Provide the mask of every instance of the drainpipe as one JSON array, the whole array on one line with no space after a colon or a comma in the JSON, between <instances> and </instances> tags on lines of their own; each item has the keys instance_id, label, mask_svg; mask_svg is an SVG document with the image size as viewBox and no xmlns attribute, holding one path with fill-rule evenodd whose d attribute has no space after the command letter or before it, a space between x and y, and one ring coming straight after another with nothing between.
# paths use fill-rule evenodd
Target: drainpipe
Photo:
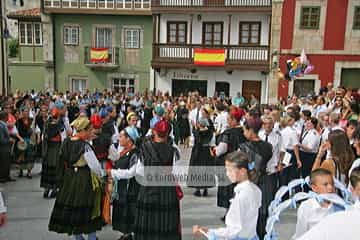
<instances>
[{"instance_id":1,"label":"drainpipe","mask_svg":"<svg viewBox=\"0 0 360 240\"><path fill-rule=\"evenodd\" d=\"M5 70L6 72L5 57L4 42L4 38L3 33L4 35L3 15L3 4L6 4L2 2L4 1L0 1L0 27L1 35L0 33L1 41L1 53L2 71L2 95L5 96L6 92L6 86L5 88L6 81L6 77Z\"/></svg>"},{"instance_id":2,"label":"drainpipe","mask_svg":"<svg viewBox=\"0 0 360 240\"><path fill-rule=\"evenodd\" d=\"M52 24L52 33L53 49L53 64L54 80L54 91L57 91L58 89L57 82L56 65L56 42L55 35L56 37L55 28L55 18L53 14L52 14L51 18Z\"/></svg>"}]
</instances>

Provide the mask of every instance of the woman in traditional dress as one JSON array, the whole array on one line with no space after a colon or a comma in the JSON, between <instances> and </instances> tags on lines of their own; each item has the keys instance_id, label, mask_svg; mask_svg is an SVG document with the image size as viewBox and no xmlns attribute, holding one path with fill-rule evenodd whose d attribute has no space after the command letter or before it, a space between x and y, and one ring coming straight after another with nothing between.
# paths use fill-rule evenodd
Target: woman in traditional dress
<instances>
[{"instance_id":1,"label":"woman in traditional dress","mask_svg":"<svg viewBox=\"0 0 360 240\"><path fill-rule=\"evenodd\" d=\"M34 161L36 142L31 141L32 136L34 132L32 125L33 119L29 115L29 109L24 106L21 110L21 117L17 120L16 125L19 134L24 141L18 140L15 146L17 146L15 153L19 166L19 177L23 177L23 170L27 170L27 178L32 179L32 170L34 166ZM19 147L22 145L24 147Z\"/></svg>"},{"instance_id":2,"label":"woman in traditional dress","mask_svg":"<svg viewBox=\"0 0 360 240\"><path fill-rule=\"evenodd\" d=\"M49 226L49 231L53 231L59 233L65 233L69 235L74 235L76 240L81 240L85 238L81 234L88 234L88 240L96 240L96 231L101 229L103 225L100 211L101 209L101 184L98 177L94 174L87 160L85 156L86 150L92 148L88 142L92 136L92 127L89 120L85 117L78 117L72 124L76 131L76 135L71 138L66 138L62 145L59 162L63 166L62 171L58 171L59 177L59 183L60 187L50 219Z\"/></svg>"},{"instance_id":3,"label":"woman in traditional dress","mask_svg":"<svg viewBox=\"0 0 360 240\"><path fill-rule=\"evenodd\" d=\"M244 115L244 111L239 108L232 108L228 116L227 121L229 128L225 130L222 134L218 136L217 141L217 145L211 149L212 156L216 157L216 165L220 166L221 171L218 176L224 176L224 178L221 186L218 186L217 199L217 206L225 208L227 213L230 205L230 199L233 197L235 184L232 184L226 176L225 171L225 155L232 152L237 150L240 144L246 141L243 133L243 129L240 125L240 121ZM225 216L221 218L224 222Z\"/></svg>"},{"instance_id":4,"label":"woman in traditional dress","mask_svg":"<svg viewBox=\"0 0 360 240\"><path fill-rule=\"evenodd\" d=\"M51 110L51 115L44 125L43 135L42 150L42 154L43 158L40 185L44 189L43 198L53 198L56 196L57 182L57 175L56 175L60 149L61 147L61 132L63 131L64 127L60 118L60 113L56 107Z\"/></svg>"},{"instance_id":5,"label":"woman in traditional dress","mask_svg":"<svg viewBox=\"0 0 360 240\"><path fill-rule=\"evenodd\" d=\"M162 186L151 184L145 183L140 186L136 208L135 227L134 231L136 240L181 240L180 212L179 202L180 196L178 189L175 185L168 185ZM139 154L140 158L138 165L144 165L145 173L149 167L159 167L159 170L168 169L170 172L174 162L179 156L177 150L168 141L168 136L170 128L170 124L166 120L161 120L157 122L152 130L153 136L142 144ZM140 171L140 176L145 174Z\"/></svg>"},{"instance_id":6,"label":"woman in traditional dress","mask_svg":"<svg viewBox=\"0 0 360 240\"><path fill-rule=\"evenodd\" d=\"M180 140L180 144L184 144L189 136L190 136L190 129L189 114L189 110L186 108L185 103L184 101L180 102L180 106L178 110L177 111L177 120L179 131Z\"/></svg>"},{"instance_id":7,"label":"woman in traditional dress","mask_svg":"<svg viewBox=\"0 0 360 240\"><path fill-rule=\"evenodd\" d=\"M136 143L139 137L137 129L129 126L120 132L119 139L119 143L123 150L119 153L119 157L114 163L114 168L107 170L107 175L114 179L113 200L113 208L112 223L113 229L122 232L124 235L119 239L126 239L134 230L133 230L135 218L136 202L140 185L137 182L135 178L136 168L136 164L138 160L138 156L136 147Z\"/></svg>"},{"instance_id":8,"label":"woman in traditional dress","mask_svg":"<svg viewBox=\"0 0 360 240\"><path fill-rule=\"evenodd\" d=\"M205 118L199 119L197 127L193 131L195 142L194 147L193 145L189 166L188 179L187 183L189 187L193 187L197 189L194 193L195 196L201 196L200 190L203 189L203 197L208 195L207 189L215 186L215 175L213 169L210 167L215 165L215 161L214 157L210 153L210 143L212 139L214 134L213 130L209 128L209 121Z\"/></svg>"}]
</instances>

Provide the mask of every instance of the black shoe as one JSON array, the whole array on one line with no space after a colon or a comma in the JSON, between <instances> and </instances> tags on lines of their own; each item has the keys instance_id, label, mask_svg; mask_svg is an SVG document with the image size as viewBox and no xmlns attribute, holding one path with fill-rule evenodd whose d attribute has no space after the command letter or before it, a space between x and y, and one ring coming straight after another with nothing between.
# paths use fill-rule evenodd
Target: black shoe
<instances>
[{"instance_id":1,"label":"black shoe","mask_svg":"<svg viewBox=\"0 0 360 240\"><path fill-rule=\"evenodd\" d=\"M225 219L226 215L225 215L219 219L223 222L225 222Z\"/></svg>"},{"instance_id":2,"label":"black shoe","mask_svg":"<svg viewBox=\"0 0 360 240\"><path fill-rule=\"evenodd\" d=\"M10 177L8 177L7 180L9 182L15 182L17 180Z\"/></svg>"},{"instance_id":3,"label":"black shoe","mask_svg":"<svg viewBox=\"0 0 360 240\"><path fill-rule=\"evenodd\" d=\"M48 198L49 193L49 189L46 189L43 194L43 198Z\"/></svg>"},{"instance_id":4,"label":"black shoe","mask_svg":"<svg viewBox=\"0 0 360 240\"><path fill-rule=\"evenodd\" d=\"M207 197L208 195L208 190L206 189L204 189L203 194L204 197Z\"/></svg>"},{"instance_id":5,"label":"black shoe","mask_svg":"<svg viewBox=\"0 0 360 240\"><path fill-rule=\"evenodd\" d=\"M131 233L127 234L123 234L125 235L121 236L119 240L133 240L133 237Z\"/></svg>"},{"instance_id":6,"label":"black shoe","mask_svg":"<svg viewBox=\"0 0 360 240\"><path fill-rule=\"evenodd\" d=\"M196 190L193 194L194 196L201 197L201 193L200 190Z\"/></svg>"},{"instance_id":7,"label":"black shoe","mask_svg":"<svg viewBox=\"0 0 360 240\"><path fill-rule=\"evenodd\" d=\"M19 178L23 177L23 172L24 171L20 170L18 176Z\"/></svg>"},{"instance_id":8,"label":"black shoe","mask_svg":"<svg viewBox=\"0 0 360 240\"><path fill-rule=\"evenodd\" d=\"M49 194L49 198L55 198L57 193L57 191L52 189L50 193Z\"/></svg>"}]
</instances>

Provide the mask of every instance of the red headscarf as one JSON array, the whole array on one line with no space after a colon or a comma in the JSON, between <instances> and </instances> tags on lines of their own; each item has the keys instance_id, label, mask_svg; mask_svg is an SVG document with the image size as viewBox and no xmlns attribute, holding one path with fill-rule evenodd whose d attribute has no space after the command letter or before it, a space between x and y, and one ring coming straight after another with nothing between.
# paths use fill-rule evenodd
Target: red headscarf
<instances>
[{"instance_id":1,"label":"red headscarf","mask_svg":"<svg viewBox=\"0 0 360 240\"><path fill-rule=\"evenodd\" d=\"M159 120L161 121L158 121L155 125L153 129L156 133L157 132L160 137L166 137L164 136L168 135L170 129L170 125L168 121L164 120Z\"/></svg>"},{"instance_id":2,"label":"red headscarf","mask_svg":"<svg viewBox=\"0 0 360 240\"><path fill-rule=\"evenodd\" d=\"M102 122L101 118L99 114L93 114L90 119L90 121L92 125L95 129L100 129L102 126Z\"/></svg>"},{"instance_id":3,"label":"red headscarf","mask_svg":"<svg viewBox=\"0 0 360 240\"><path fill-rule=\"evenodd\" d=\"M241 122L240 121L245 114L245 111L243 109L236 107L235 107L231 109L230 112L230 116L236 119L237 122Z\"/></svg>"}]
</instances>

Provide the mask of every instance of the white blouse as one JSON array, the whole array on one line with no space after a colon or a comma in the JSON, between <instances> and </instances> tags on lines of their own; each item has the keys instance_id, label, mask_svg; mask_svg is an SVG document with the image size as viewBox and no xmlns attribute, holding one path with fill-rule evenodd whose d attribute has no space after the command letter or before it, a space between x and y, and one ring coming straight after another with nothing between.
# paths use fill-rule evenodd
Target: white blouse
<instances>
[{"instance_id":1,"label":"white blouse","mask_svg":"<svg viewBox=\"0 0 360 240\"><path fill-rule=\"evenodd\" d=\"M234 189L235 197L231 200L231 204L228 212L226 216L225 221L226 226L221 228L213 229L209 229L208 236L216 236L216 239L221 240L225 240L237 238L253 238L256 234L256 229L259 209L261 206L262 197L260 189L253 183L247 180L238 184Z\"/></svg>"}]
</instances>

